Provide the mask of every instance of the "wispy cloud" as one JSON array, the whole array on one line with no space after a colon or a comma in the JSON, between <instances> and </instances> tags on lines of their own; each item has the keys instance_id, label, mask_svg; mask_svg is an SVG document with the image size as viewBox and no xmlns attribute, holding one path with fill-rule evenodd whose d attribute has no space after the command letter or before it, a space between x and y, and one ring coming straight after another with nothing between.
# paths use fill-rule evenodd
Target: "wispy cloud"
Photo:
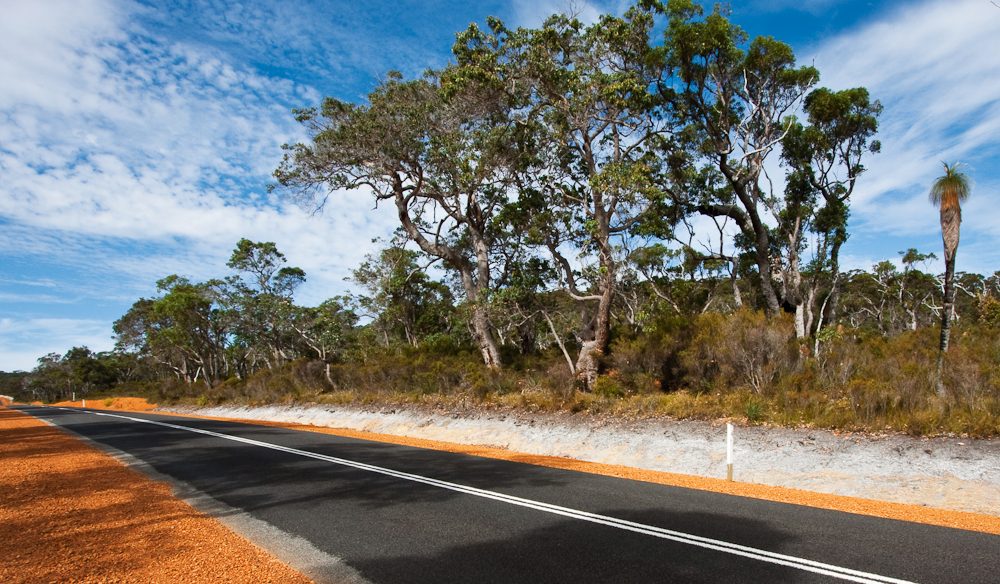
<instances>
[{"instance_id":1,"label":"wispy cloud","mask_svg":"<svg viewBox=\"0 0 1000 584\"><path fill-rule=\"evenodd\" d=\"M559 14L573 15L585 24L592 24L598 21L603 13L607 12L609 8L602 3L589 2L584 0L514 0L514 24L518 26L531 27L540 26L550 15Z\"/></svg>"},{"instance_id":2,"label":"wispy cloud","mask_svg":"<svg viewBox=\"0 0 1000 584\"><path fill-rule=\"evenodd\" d=\"M55 280L50 278L26 279L0 277L0 284L48 288L54 288L58 286L58 284Z\"/></svg>"},{"instance_id":3,"label":"wispy cloud","mask_svg":"<svg viewBox=\"0 0 1000 584\"><path fill-rule=\"evenodd\" d=\"M367 92L357 92L356 88L369 86L392 68L409 76L417 76L430 67L439 67L448 61L447 49L455 33L470 23L462 17L463 10L452 10L437 2L402 0L391 2L350 2L259 0L252 2L234 3L221 0L181 0L151 11L145 19L158 28L199 43L211 43L246 62L257 64L291 78L313 80L326 92L348 99L362 99Z\"/></svg>"},{"instance_id":4,"label":"wispy cloud","mask_svg":"<svg viewBox=\"0 0 1000 584\"><path fill-rule=\"evenodd\" d=\"M107 0L24 2L6 6L0 25L0 77L16 81L0 85L0 257L6 258L0 297L0 369L31 368L39 355L83 344L100 351L111 348L111 322L139 297L154 294L154 281L173 272L197 279L226 275L225 261L239 237L276 242L292 264L306 269L309 279L297 298L312 305L345 289L344 276L361 261L372 238L390 232L394 216L384 210L372 213L373 201L362 193L337 193L330 211L317 217L266 193L265 186L281 155L280 145L304 137L288 111L293 107L318 103L321 94L308 84L256 68L219 48L181 34L168 36L148 23L164 17L157 7ZM282 45L281 39L261 37L261 31L274 28L265 14L242 23L259 31L222 27L220 35ZM28 288L55 282L57 287L41 294ZM39 318L71 313L86 318ZM231 24L244 22L232 14Z\"/></svg>"},{"instance_id":5,"label":"wispy cloud","mask_svg":"<svg viewBox=\"0 0 1000 584\"><path fill-rule=\"evenodd\" d=\"M766 12L777 12L785 10L794 10L816 14L822 13L830 8L839 4L844 4L846 0L751 0L751 6L755 11Z\"/></svg>"},{"instance_id":6,"label":"wispy cloud","mask_svg":"<svg viewBox=\"0 0 1000 584\"><path fill-rule=\"evenodd\" d=\"M336 197L335 211L317 217L266 194L264 187L280 156L280 145L303 137L288 112L291 107L318 102L320 94L310 87L281 77L265 76L210 47L156 36L138 25L137 13L149 14L151 9L103 0L43 9L21 2L0 24L0 75L20 82L0 86L0 164L5 180L0 186L0 214L8 225L0 236L0 252L13 257L35 256L72 265L91 264L94 271L117 275L117 288L151 287L152 280L174 272L197 277L224 272L225 259L239 237L275 241L294 263L308 270L311 282L303 292L308 301L317 302L343 288L342 276L360 261L366 249L358 244L389 231L392 214L371 212L372 201L359 192ZM247 31L227 28L221 32L255 37Z\"/></svg>"},{"instance_id":7,"label":"wispy cloud","mask_svg":"<svg viewBox=\"0 0 1000 584\"><path fill-rule=\"evenodd\" d=\"M984 185L995 177L993 168L1000 146L1000 11L981 0L937 0L906 5L859 29L819 45L811 52L823 75L823 83L836 89L864 85L885 105L880 132L884 152L872 158L855 202L862 228L905 234L927 233L936 229L937 216L926 202L926 193L933 178L941 173L940 161L962 160L969 163Z\"/></svg>"},{"instance_id":8,"label":"wispy cloud","mask_svg":"<svg viewBox=\"0 0 1000 584\"><path fill-rule=\"evenodd\" d=\"M0 318L0 370L30 370L35 366L39 357L49 353L63 354L70 348L76 346L87 346L95 351L108 350L113 346L110 323L98 320L46 318L30 319Z\"/></svg>"},{"instance_id":9,"label":"wispy cloud","mask_svg":"<svg viewBox=\"0 0 1000 584\"><path fill-rule=\"evenodd\" d=\"M40 304L73 304L79 301L78 299L50 294L26 294L6 292L0 291L0 302L15 304L23 303Z\"/></svg>"}]
</instances>

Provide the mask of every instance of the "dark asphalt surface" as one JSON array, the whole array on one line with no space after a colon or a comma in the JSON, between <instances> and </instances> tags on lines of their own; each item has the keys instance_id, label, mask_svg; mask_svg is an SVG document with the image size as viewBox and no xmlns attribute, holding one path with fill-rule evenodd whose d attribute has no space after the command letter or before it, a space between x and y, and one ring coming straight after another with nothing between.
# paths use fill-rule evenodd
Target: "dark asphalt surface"
<instances>
[{"instance_id":1,"label":"dark asphalt surface","mask_svg":"<svg viewBox=\"0 0 1000 584\"><path fill-rule=\"evenodd\" d=\"M387 584L525 582L620 583L631 582L835 582L848 580L566 516L286 452L183 430L99 415L81 410L24 406L17 409L134 456L165 475L185 483L220 502L305 539L324 552L340 558L372 582ZM869 517L502 461L313 433L236 423L132 413L122 415L215 432L380 467L499 493L860 571L860 581L952 582L994 584L1000 581L1000 536Z\"/></svg>"}]
</instances>

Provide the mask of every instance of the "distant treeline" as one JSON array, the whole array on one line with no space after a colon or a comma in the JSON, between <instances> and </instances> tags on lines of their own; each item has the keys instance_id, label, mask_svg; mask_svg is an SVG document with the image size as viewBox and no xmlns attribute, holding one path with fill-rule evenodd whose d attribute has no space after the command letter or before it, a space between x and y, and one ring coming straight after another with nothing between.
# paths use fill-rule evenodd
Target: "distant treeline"
<instances>
[{"instance_id":1,"label":"distant treeline","mask_svg":"<svg viewBox=\"0 0 1000 584\"><path fill-rule=\"evenodd\" d=\"M921 270L930 257L912 249L902 254L902 270L886 260L869 271L854 270L843 275L841 307L834 323L808 342L795 339L793 318L770 318L745 306L756 297L752 284L679 263L673 272L646 281L633 272L620 284L613 308L612 342L600 361L601 373L589 389L577 380L571 355L591 334L579 325L579 306L563 292L539 284L492 298L486 315L497 334L504 370L494 371L482 364L467 303L456 300L452 284L434 279L416 252L391 246L369 257L350 277L364 293L333 298L314 308L295 305L292 292L306 279L302 270L288 266L274 244L241 240L232 254L230 276L197 283L173 275L160 281L158 296L138 300L114 326L118 341L115 351L94 353L84 347L42 357L33 372L0 374L0 391L30 402L130 393L162 401L193 399L204 403L237 400L262 402L288 399L366 401L445 399L556 409L621 408L681 416L742 416L751 420L926 432L949 430L993 435L1000 427L1000 275L958 274L957 341L948 356L945 380L952 393L944 405L932 388L942 293L940 277Z\"/></svg>"}]
</instances>

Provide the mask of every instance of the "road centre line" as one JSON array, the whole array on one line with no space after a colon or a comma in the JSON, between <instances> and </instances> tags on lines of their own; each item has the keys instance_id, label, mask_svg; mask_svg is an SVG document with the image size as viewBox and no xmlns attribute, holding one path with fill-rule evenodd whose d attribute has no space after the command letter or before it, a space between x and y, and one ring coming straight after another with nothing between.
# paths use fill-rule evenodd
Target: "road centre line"
<instances>
[{"instance_id":1,"label":"road centre line","mask_svg":"<svg viewBox=\"0 0 1000 584\"><path fill-rule=\"evenodd\" d=\"M913 584L912 582L751 547L644 524L482 489L340 458L255 440L187 426L108 413L64 408L59 408L67 411L116 418L200 434L297 455L432 486L444 489L588 522L607 526L677 542L824 575L846 581L870 584Z\"/></svg>"}]
</instances>

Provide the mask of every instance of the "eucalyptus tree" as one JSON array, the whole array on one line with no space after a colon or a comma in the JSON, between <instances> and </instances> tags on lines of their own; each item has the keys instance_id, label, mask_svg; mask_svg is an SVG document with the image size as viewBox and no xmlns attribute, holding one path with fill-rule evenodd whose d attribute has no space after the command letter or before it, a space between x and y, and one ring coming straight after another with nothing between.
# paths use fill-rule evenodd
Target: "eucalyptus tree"
<instances>
[{"instance_id":1,"label":"eucalyptus tree","mask_svg":"<svg viewBox=\"0 0 1000 584\"><path fill-rule=\"evenodd\" d=\"M941 288L939 278L925 271L927 263L937 257L932 253L923 253L914 248L899 252L902 269L898 268L896 263L886 260L875 263L869 271L853 270L843 275L842 319L853 328L873 328L881 335L890 336L928 326L937 320L941 305Z\"/></svg>"},{"instance_id":2,"label":"eucalyptus tree","mask_svg":"<svg viewBox=\"0 0 1000 584\"><path fill-rule=\"evenodd\" d=\"M790 193L801 192L819 196L821 205L812 202L806 214L782 222L787 234L789 261L783 280L788 287L799 288L802 279L797 269L799 262L795 244L807 226L818 237L813 252L815 258L810 267L811 281L807 292L797 291L793 296L801 301L796 304L796 330L800 338L810 331L818 338L824 323L834 320L838 301L840 272L839 257L841 247L848 237L847 228L850 198L854 192L859 177L865 170L863 159L866 155L880 152L880 142L874 139L882 106L878 101L872 101L865 87L838 91L820 88L811 92L803 101L807 124L793 122L782 143L782 159L791 169L788 181ZM826 292L815 313L812 311L825 281Z\"/></svg>"},{"instance_id":3,"label":"eucalyptus tree","mask_svg":"<svg viewBox=\"0 0 1000 584\"><path fill-rule=\"evenodd\" d=\"M295 315L295 308L292 297L294 292L305 280L305 272L297 267L286 266L287 260L273 242L256 242L243 238L236 245L226 265L237 273L227 278L223 287L223 297L232 322L232 332L245 352L240 361L249 361L253 370L260 362L271 368L294 358L294 345L297 335L292 322Z\"/></svg>"},{"instance_id":4,"label":"eucalyptus tree","mask_svg":"<svg viewBox=\"0 0 1000 584\"><path fill-rule=\"evenodd\" d=\"M218 303L218 282L194 283L183 277L172 275L157 281L158 298L138 300L113 326L119 349L138 352L172 371L178 379L190 384L202 379L210 385L228 376L229 367L226 352L230 335Z\"/></svg>"},{"instance_id":5,"label":"eucalyptus tree","mask_svg":"<svg viewBox=\"0 0 1000 584\"><path fill-rule=\"evenodd\" d=\"M672 119L661 96L648 91L665 76L663 52L650 44L654 15L643 7L633 7L623 18L607 15L589 27L572 17L555 14L539 29L507 29L499 20L491 19L489 32L472 27L460 35L455 51L461 76L479 80L513 96L515 123L530 135L531 165L519 177L519 204L529 209L527 227L534 242L549 253L561 277L562 286L571 297L587 306L589 324L580 332L581 349L574 365L579 381L590 387L599 372L599 356L607 350L621 253L615 242L635 227L660 194L652 178L659 161L655 151L669 135Z\"/></svg>"},{"instance_id":6,"label":"eucalyptus tree","mask_svg":"<svg viewBox=\"0 0 1000 584\"><path fill-rule=\"evenodd\" d=\"M72 391L82 396L94 390L107 389L113 386L117 379L110 353L95 353L85 346L71 348L64 354L62 361L68 369Z\"/></svg>"},{"instance_id":7,"label":"eucalyptus tree","mask_svg":"<svg viewBox=\"0 0 1000 584\"><path fill-rule=\"evenodd\" d=\"M328 382L333 383L330 372L330 365L339 359L352 342L352 334L359 317L348 306L345 298L335 297L327 300L315 307L294 307L291 327L298 333L300 342L306 346L325 366L325 375Z\"/></svg>"},{"instance_id":8,"label":"eucalyptus tree","mask_svg":"<svg viewBox=\"0 0 1000 584\"><path fill-rule=\"evenodd\" d=\"M72 376L69 365L59 353L49 353L37 359L38 364L24 381L26 393L30 392L31 399L46 402L56 401L61 397L69 400L72 390Z\"/></svg>"},{"instance_id":9,"label":"eucalyptus tree","mask_svg":"<svg viewBox=\"0 0 1000 584\"><path fill-rule=\"evenodd\" d=\"M381 250L377 255L369 254L360 266L353 271L350 280L361 286L367 292L352 299L361 315L372 319L371 326L377 330L386 347L398 339L413 347L418 347L423 339L432 334L445 332L450 328L455 317L452 293L448 286L431 278L419 261L419 253L395 245Z\"/></svg>"},{"instance_id":10,"label":"eucalyptus tree","mask_svg":"<svg viewBox=\"0 0 1000 584\"><path fill-rule=\"evenodd\" d=\"M660 8L669 16L665 36L667 63L675 73L673 85L661 87L682 109L686 126L682 133L690 150L687 165L711 168L712 188L692 190L674 187L668 191L688 209L710 217L727 217L735 222L740 232L737 242L753 255L765 308L771 316L781 312L783 301L797 301L795 286L786 284L780 294L774 283L784 279L780 249L791 250L789 263L796 262L802 243L795 228L786 230L786 242L776 238L773 226L783 222L801 222L811 203L809 192L795 191L790 206L768 173L768 161L789 133L794 122L791 116L820 76L812 66L797 66L791 47L770 37L756 37L750 42L745 32L726 18L717 8L708 15L692 0L672 0Z\"/></svg>"},{"instance_id":11,"label":"eucalyptus tree","mask_svg":"<svg viewBox=\"0 0 1000 584\"><path fill-rule=\"evenodd\" d=\"M960 171L958 163L952 164L943 163L945 173L936 179L931 188L929 195L930 201L939 208L940 219L944 249L945 269L943 306L941 316L941 329L936 383L938 393L943 396L945 390L942 379L944 353L948 350L951 330L951 323L955 300L954 278L955 274L955 259L960 238L961 204L968 198L971 189L968 177Z\"/></svg>"},{"instance_id":12,"label":"eucalyptus tree","mask_svg":"<svg viewBox=\"0 0 1000 584\"><path fill-rule=\"evenodd\" d=\"M419 80L405 81L394 72L369 94L367 104L354 104L327 97L321 107L297 110L297 119L307 127L312 143L287 146L284 160L275 173L278 183L292 193L301 195L318 209L328 204L331 195L344 196L342 190L367 189L377 202L390 201L395 207L402 231L427 255L442 261L444 267L456 274L471 310L474 336L486 366L500 368L500 354L487 311L489 298L503 272L504 255L497 252L502 236L491 222L496 212L508 202L509 168L517 163L515 127L509 123L508 102L504 94L479 83L455 80L448 70L439 74L429 73Z\"/></svg>"}]
</instances>

